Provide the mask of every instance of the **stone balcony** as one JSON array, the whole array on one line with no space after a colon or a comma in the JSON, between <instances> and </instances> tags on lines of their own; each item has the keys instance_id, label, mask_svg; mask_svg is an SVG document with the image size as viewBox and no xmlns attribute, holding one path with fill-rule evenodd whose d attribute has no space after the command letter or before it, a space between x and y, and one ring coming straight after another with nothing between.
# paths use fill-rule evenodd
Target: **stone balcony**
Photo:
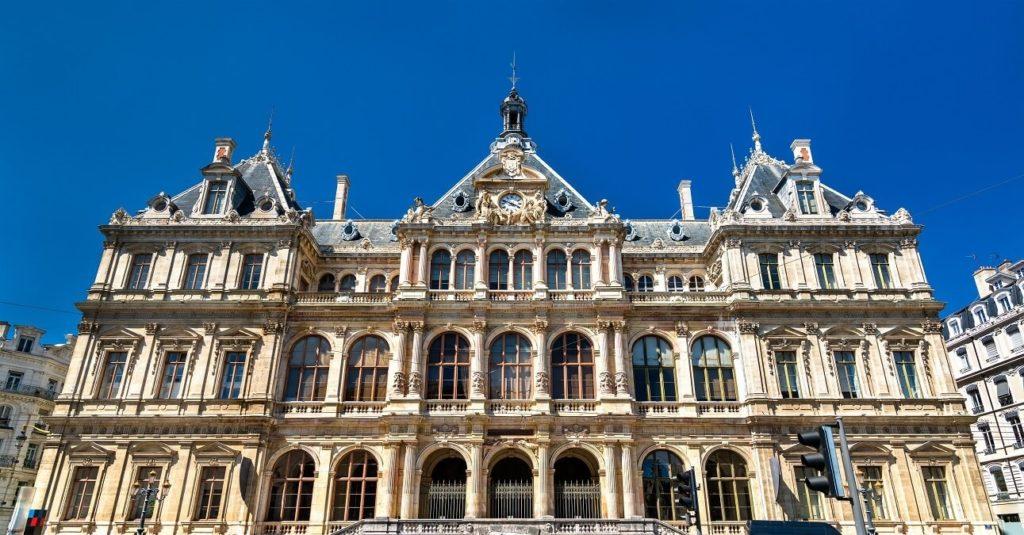
<instances>
[{"instance_id":1,"label":"stone balcony","mask_svg":"<svg viewBox=\"0 0 1024 535\"><path fill-rule=\"evenodd\" d=\"M685 535L696 531L681 525L675 526L653 519L481 519L447 520L412 519L407 520L385 519L366 520L343 526L336 523L327 524L327 535L487 535L492 534L513 535ZM257 535L301 535L295 531L280 531L271 529L263 531L257 530ZM746 526L742 523L735 526L741 530L710 531L714 533L742 535L746 533ZM312 532L301 532L307 535L316 535Z\"/></svg>"}]
</instances>

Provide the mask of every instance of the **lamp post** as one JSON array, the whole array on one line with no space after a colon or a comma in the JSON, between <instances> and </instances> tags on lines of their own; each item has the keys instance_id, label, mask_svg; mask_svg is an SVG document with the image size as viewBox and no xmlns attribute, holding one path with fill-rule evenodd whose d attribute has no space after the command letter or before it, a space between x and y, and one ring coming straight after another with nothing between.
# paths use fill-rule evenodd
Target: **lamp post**
<instances>
[{"instance_id":1,"label":"lamp post","mask_svg":"<svg viewBox=\"0 0 1024 535\"><path fill-rule=\"evenodd\" d=\"M145 486L141 486L137 481L135 484L136 489L132 492L136 501L136 505L139 509L139 526L136 530L136 535L145 535L145 522L150 512L150 507L152 503L160 499L159 492L158 483L155 471L150 471L145 482Z\"/></svg>"}]
</instances>

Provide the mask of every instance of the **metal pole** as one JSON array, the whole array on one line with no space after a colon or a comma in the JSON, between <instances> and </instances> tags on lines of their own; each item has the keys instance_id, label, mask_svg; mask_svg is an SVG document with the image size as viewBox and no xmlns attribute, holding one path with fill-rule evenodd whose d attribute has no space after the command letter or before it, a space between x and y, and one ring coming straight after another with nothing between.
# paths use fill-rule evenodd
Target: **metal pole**
<instances>
[{"instance_id":1,"label":"metal pole","mask_svg":"<svg viewBox=\"0 0 1024 535\"><path fill-rule=\"evenodd\" d=\"M857 535L875 535L875 530L872 524L870 532L866 524L863 511L862 492L857 482L845 432L845 428L841 417L837 417L836 420L839 430L842 460L843 460L847 483L850 489L849 497L852 505L855 524L855 528Z\"/></svg>"}]
</instances>

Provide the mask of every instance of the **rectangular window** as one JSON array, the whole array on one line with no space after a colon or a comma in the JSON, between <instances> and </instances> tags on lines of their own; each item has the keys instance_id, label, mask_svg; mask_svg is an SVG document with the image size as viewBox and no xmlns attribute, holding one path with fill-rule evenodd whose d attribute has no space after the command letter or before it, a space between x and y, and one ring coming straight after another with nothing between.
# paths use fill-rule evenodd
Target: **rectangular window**
<instances>
[{"instance_id":1,"label":"rectangular window","mask_svg":"<svg viewBox=\"0 0 1024 535\"><path fill-rule=\"evenodd\" d=\"M33 469L36 467L38 451L38 444L28 444L26 448L26 452L25 457L23 462L23 466L27 469Z\"/></svg>"},{"instance_id":2,"label":"rectangular window","mask_svg":"<svg viewBox=\"0 0 1024 535\"><path fill-rule=\"evenodd\" d=\"M899 382L903 396L908 399L920 398L921 394L916 371L915 357L913 351L893 351L893 359L897 369Z\"/></svg>"},{"instance_id":3,"label":"rectangular window","mask_svg":"<svg viewBox=\"0 0 1024 535\"><path fill-rule=\"evenodd\" d=\"M834 356L839 380L840 389L844 398L849 399L854 399L859 397L857 376L857 371L855 353L851 351L836 351Z\"/></svg>"},{"instance_id":4,"label":"rectangular window","mask_svg":"<svg viewBox=\"0 0 1024 535\"><path fill-rule=\"evenodd\" d=\"M47 385L47 390L49 394L53 395L57 394L58 390L59 382L55 379L49 379Z\"/></svg>"},{"instance_id":5,"label":"rectangular window","mask_svg":"<svg viewBox=\"0 0 1024 535\"><path fill-rule=\"evenodd\" d=\"M186 359L186 353L182 352L168 352L165 357L164 365L160 389L158 397L162 399L176 399L181 397L181 390Z\"/></svg>"},{"instance_id":6,"label":"rectangular window","mask_svg":"<svg viewBox=\"0 0 1024 535\"><path fill-rule=\"evenodd\" d=\"M1007 421L1010 426L1014 436L1015 442L1014 447L1024 447L1024 428L1018 415L1014 414L1006 416Z\"/></svg>"},{"instance_id":7,"label":"rectangular window","mask_svg":"<svg viewBox=\"0 0 1024 535\"><path fill-rule=\"evenodd\" d=\"M1013 397L1009 386L1007 376L999 376L993 381L996 388L997 398L1001 406L1006 406L1013 403Z\"/></svg>"},{"instance_id":8,"label":"rectangular window","mask_svg":"<svg viewBox=\"0 0 1024 535\"><path fill-rule=\"evenodd\" d=\"M949 332L951 337L956 337L962 334L962 330L958 321L951 321L948 325Z\"/></svg>"},{"instance_id":9,"label":"rectangular window","mask_svg":"<svg viewBox=\"0 0 1024 535\"><path fill-rule=\"evenodd\" d=\"M892 288L892 282L889 265L889 259L888 254L882 253L870 254L870 259L872 268L872 272L875 284L878 289L888 289Z\"/></svg>"},{"instance_id":10,"label":"rectangular window","mask_svg":"<svg viewBox=\"0 0 1024 535\"><path fill-rule=\"evenodd\" d=\"M780 351L776 353L776 370L778 378L781 395L785 399L799 398L797 359L795 351Z\"/></svg>"},{"instance_id":11,"label":"rectangular window","mask_svg":"<svg viewBox=\"0 0 1024 535\"><path fill-rule=\"evenodd\" d=\"M155 495L146 500L146 495L142 490L149 488L159 489L162 468L155 466L142 466L137 469L135 483L129 491L130 506L127 517L128 520L139 520L144 516L148 519L152 518L156 504Z\"/></svg>"},{"instance_id":12,"label":"rectangular window","mask_svg":"<svg viewBox=\"0 0 1024 535\"><path fill-rule=\"evenodd\" d=\"M34 342L34 338L28 337L22 337L18 340L17 351L26 353L30 353L32 349Z\"/></svg>"},{"instance_id":13,"label":"rectangular window","mask_svg":"<svg viewBox=\"0 0 1024 535\"><path fill-rule=\"evenodd\" d=\"M922 469L926 487L931 514L934 520L949 520L952 518L950 508L945 470L945 466L924 466Z\"/></svg>"},{"instance_id":14,"label":"rectangular window","mask_svg":"<svg viewBox=\"0 0 1024 535\"><path fill-rule=\"evenodd\" d=\"M807 486L805 482L807 478L819 475L817 471L811 468L800 466L794 467L797 491L799 502L798 515L801 520L819 520L824 518L821 496L821 493L812 490Z\"/></svg>"},{"instance_id":15,"label":"rectangular window","mask_svg":"<svg viewBox=\"0 0 1024 535\"><path fill-rule=\"evenodd\" d=\"M759 259L761 279L764 289L773 290L781 289L781 283L779 273L778 255L773 253L763 253L758 255Z\"/></svg>"},{"instance_id":16,"label":"rectangular window","mask_svg":"<svg viewBox=\"0 0 1024 535\"><path fill-rule=\"evenodd\" d=\"M1008 312L1012 307L1009 298L1005 295L1001 295L997 300L998 307L1002 313Z\"/></svg>"},{"instance_id":17,"label":"rectangular window","mask_svg":"<svg viewBox=\"0 0 1024 535\"><path fill-rule=\"evenodd\" d=\"M184 285L184 289L191 290L203 289L207 269L209 256L203 252L198 254L193 254L188 256L186 270Z\"/></svg>"},{"instance_id":18,"label":"rectangular window","mask_svg":"<svg viewBox=\"0 0 1024 535\"><path fill-rule=\"evenodd\" d=\"M961 365L961 371L968 371L970 368L970 364L968 359L967 352L965 348L961 348L957 350L956 354Z\"/></svg>"},{"instance_id":19,"label":"rectangular window","mask_svg":"<svg viewBox=\"0 0 1024 535\"><path fill-rule=\"evenodd\" d=\"M99 468L94 466L83 467L76 468L73 474L72 483L64 516L64 520L88 520L95 490Z\"/></svg>"},{"instance_id":20,"label":"rectangular window","mask_svg":"<svg viewBox=\"0 0 1024 535\"><path fill-rule=\"evenodd\" d=\"M221 181L211 181L208 185L207 196L203 213L206 214L219 214L223 212L228 187L227 182Z\"/></svg>"},{"instance_id":21,"label":"rectangular window","mask_svg":"<svg viewBox=\"0 0 1024 535\"><path fill-rule=\"evenodd\" d=\"M102 399L111 399L115 398L119 395L127 358L127 352L109 352L103 370L97 398Z\"/></svg>"},{"instance_id":22,"label":"rectangular window","mask_svg":"<svg viewBox=\"0 0 1024 535\"><path fill-rule=\"evenodd\" d=\"M999 357L999 352L994 339L990 337L982 340L982 344L985 350L986 356L989 359L995 359Z\"/></svg>"},{"instance_id":23,"label":"rectangular window","mask_svg":"<svg viewBox=\"0 0 1024 535\"><path fill-rule=\"evenodd\" d=\"M238 399L241 394L245 365L246 353L242 352L228 352L225 356L225 362L219 397L221 399Z\"/></svg>"},{"instance_id":24,"label":"rectangular window","mask_svg":"<svg viewBox=\"0 0 1024 535\"><path fill-rule=\"evenodd\" d=\"M5 386L5 389L9 391L17 391L21 385L24 376L24 372L9 371L8 374Z\"/></svg>"},{"instance_id":25,"label":"rectangular window","mask_svg":"<svg viewBox=\"0 0 1024 535\"><path fill-rule=\"evenodd\" d=\"M870 510L874 518L883 519L888 518L884 503L884 484L882 476L882 467L878 466L861 466L857 468L859 483L867 492L865 499L865 504Z\"/></svg>"},{"instance_id":26,"label":"rectangular window","mask_svg":"<svg viewBox=\"0 0 1024 535\"><path fill-rule=\"evenodd\" d=\"M1016 350L1024 346L1024 339L1018 326L1011 326L1006 329L1007 336L1009 338L1011 349Z\"/></svg>"},{"instance_id":27,"label":"rectangular window","mask_svg":"<svg viewBox=\"0 0 1024 535\"><path fill-rule=\"evenodd\" d=\"M975 321L975 327L979 326L987 322L987 315L986 311L982 308L976 308L973 313Z\"/></svg>"},{"instance_id":28,"label":"rectangular window","mask_svg":"<svg viewBox=\"0 0 1024 535\"><path fill-rule=\"evenodd\" d=\"M815 267L819 284L821 289L836 289L836 280L832 254L827 254L819 253L814 255Z\"/></svg>"},{"instance_id":29,"label":"rectangular window","mask_svg":"<svg viewBox=\"0 0 1024 535\"><path fill-rule=\"evenodd\" d=\"M254 290L259 288L263 265L264 256L261 254L246 254L243 258L243 265L242 276L240 284L241 289L248 290Z\"/></svg>"},{"instance_id":30,"label":"rectangular window","mask_svg":"<svg viewBox=\"0 0 1024 535\"><path fill-rule=\"evenodd\" d=\"M194 520L214 520L219 519L225 479L225 467L220 466L216 467L208 466L201 469L199 484L199 493L196 510L194 516Z\"/></svg>"},{"instance_id":31,"label":"rectangular window","mask_svg":"<svg viewBox=\"0 0 1024 535\"><path fill-rule=\"evenodd\" d=\"M983 401L979 389L975 387L970 387L967 391L972 407L971 406L973 413L978 413L983 412L984 408Z\"/></svg>"},{"instance_id":32,"label":"rectangular window","mask_svg":"<svg viewBox=\"0 0 1024 535\"><path fill-rule=\"evenodd\" d=\"M807 215L813 215L818 213L818 209L815 197L813 182L804 181L796 183L796 189L798 201L801 213Z\"/></svg>"},{"instance_id":33,"label":"rectangular window","mask_svg":"<svg viewBox=\"0 0 1024 535\"><path fill-rule=\"evenodd\" d=\"M143 253L134 255L132 261L129 274L128 289L146 289L152 262L153 255L149 253Z\"/></svg>"},{"instance_id":34,"label":"rectangular window","mask_svg":"<svg viewBox=\"0 0 1024 535\"><path fill-rule=\"evenodd\" d=\"M979 430L981 433L985 447L984 453L991 453L995 452L996 445L995 443L993 434L989 425L985 424L979 424Z\"/></svg>"}]
</instances>

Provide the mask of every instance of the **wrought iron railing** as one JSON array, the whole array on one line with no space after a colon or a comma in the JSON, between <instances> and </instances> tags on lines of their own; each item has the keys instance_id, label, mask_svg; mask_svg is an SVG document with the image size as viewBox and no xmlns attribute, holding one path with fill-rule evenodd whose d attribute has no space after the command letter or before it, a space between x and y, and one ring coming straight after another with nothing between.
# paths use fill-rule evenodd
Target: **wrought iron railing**
<instances>
[{"instance_id":1,"label":"wrought iron railing","mask_svg":"<svg viewBox=\"0 0 1024 535\"><path fill-rule=\"evenodd\" d=\"M12 467L16 465L18 460L16 455L0 455L0 468L7 468Z\"/></svg>"},{"instance_id":2,"label":"wrought iron railing","mask_svg":"<svg viewBox=\"0 0 1024 535\"><path fill-rule=\"evenodd\" d=\"M490 487L490 497L488 514L489 518L533 518L533 486L531 481L495 481Z\"/></svg>"},{"instance_id":3,"label":"wrought iron railing","mask_svg":"<svg viewBox=\"0 0 1024 535\"><path fill-rule=\"evenodd\" d=\"M37 397L48 400L53 400L58 393L46 387L35 386L31 385L14 385L0 384L0 391Z\"/></svg>"},{"instance_id":4,"label":"wrought iron railing","mask_svg":"<svg viewBox=\"0 0 1024 535\"><path fill-rule=\"evenodd\" d=\"M587 481L567 481L555 483L555 516L559 518L600 518L600 487L598 483Z\"/></svg>"},{"instance_id":5,"label":"wrought iron railing","mask_svg":"<svg viewBox=\"0 0 1024 535\"><path fill-rule=\"evenodd\" d=\"M433 519L462 519L465 515L465 506L466 486L465 482L453 481L432 481L427 489L426 498L425 517Z\"/></svg>"}]
</instances>

